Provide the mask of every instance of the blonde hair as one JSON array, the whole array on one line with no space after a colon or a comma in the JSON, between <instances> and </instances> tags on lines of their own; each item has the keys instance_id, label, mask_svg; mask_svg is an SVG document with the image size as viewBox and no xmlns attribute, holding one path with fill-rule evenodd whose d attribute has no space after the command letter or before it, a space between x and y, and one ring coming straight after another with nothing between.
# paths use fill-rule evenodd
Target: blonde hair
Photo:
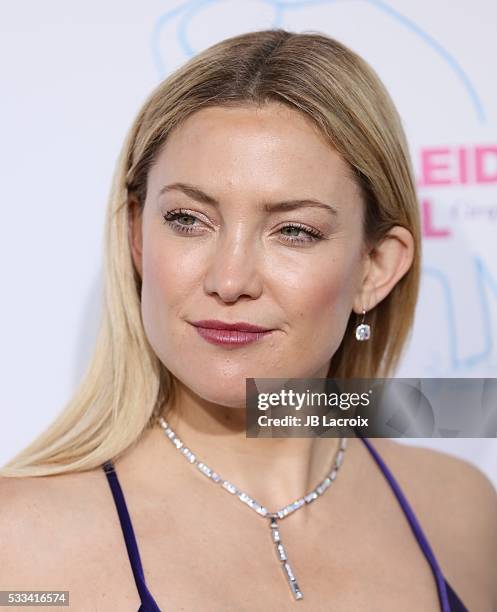
<instances>
[{"instance_id":1,"label":"blonde hair","mask_svg":"<svg viewBox=\"0 0 497 612\"><path fill-rule=\"evenodd\" d=\"M128 236L128 215L131 193L144 205L148 172L171 130L196 111L210 106L259 105L274 102L285 104L307 116L348 163L364 197L364 244L375 245L395 224L407 228L414 237L415 249L413 264L388 295L367 315L374 334L370 342L357 342L353 333L359 317L351 312L343 340L330 362L329 377L366 377L389 376L399 360L413 322L420 275L420 233L419 210L407 144L399 115L378 76L364 60L340 43L319 32L293 33L279 28L242 34L222 41L201 52L160 83L144 103L128 133L116 166L106 215L104 257L105 262L104 297L94 355L77 390L57 419L38 437L0 470L2 476L35 476L89 470L121 454L137 442L145 430L152 425L174 394L174 380L148 344L140 314L141 279L133 264Z\"/></svg>"}]
</instances>

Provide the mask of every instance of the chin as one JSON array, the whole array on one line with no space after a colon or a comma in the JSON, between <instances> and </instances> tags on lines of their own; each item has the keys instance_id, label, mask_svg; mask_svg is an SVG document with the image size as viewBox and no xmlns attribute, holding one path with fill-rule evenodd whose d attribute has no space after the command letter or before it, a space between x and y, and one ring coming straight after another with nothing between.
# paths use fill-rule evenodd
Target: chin
<instances>
[{"instance_id":1,"label":"chin","mask_svg":"<svg viewBox=\"0 0 497 612\"><path fill-rule=\"evenodd\" d=\"M210 384L199 388L198 386L190 387L200 398L213 404L224 406L239 410L245 410L246 405L245 379L242 384L232 385L219 385L214 388Z\"/></svg>"},{"instance_id":2,"label":"chin","mask_svg":"<svg viewBox=\"0 0 497 612\"><path fill-rule=\"evenodd\" d=\"M225 406L244 409L246 404L246 382L245 378L247 375L245 371L234 374L232 373L220 372L218 368L209 368L196 363L192 360L189 367L171 367L170 371L176 379L180 382L180 386L183 387L192 394L205 401Z\"/></svg>"}]
</instances>

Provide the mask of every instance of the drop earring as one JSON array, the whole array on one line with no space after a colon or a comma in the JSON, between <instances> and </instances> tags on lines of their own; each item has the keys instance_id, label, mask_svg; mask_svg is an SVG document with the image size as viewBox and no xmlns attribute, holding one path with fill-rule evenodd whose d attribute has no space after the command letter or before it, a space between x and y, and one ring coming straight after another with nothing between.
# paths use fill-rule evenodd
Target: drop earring
<instances>
[{"instance_id":1,"label":"drop earring","mask_svg":"<svg viewBox=\"0 0 497 612\"><path fill-rule=\"evenodd\" d=\"M356 328L355 332L355 336L358 341L364 341L369 339L371 334L370 325L364 323L365 315L365 310L363 307L362 315L362 319L360 324Z\"/></svg>"}]
</instances>

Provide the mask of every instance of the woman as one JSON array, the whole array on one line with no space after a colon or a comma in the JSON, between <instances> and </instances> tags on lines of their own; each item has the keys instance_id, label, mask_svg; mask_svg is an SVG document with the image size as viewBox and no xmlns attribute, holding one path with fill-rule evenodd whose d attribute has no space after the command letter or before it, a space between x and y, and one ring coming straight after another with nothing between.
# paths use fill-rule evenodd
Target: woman
<instances>
[{"instance_id":1,"label":"woman","mask_svg":"<svg viewBox=\"0 0 497 612\"><path fill-rule=\"evenodd\" d=\"M496 609L496 493L488 479L467 461L382 439L294 438L247 438L245 427L245 378L385 377L393 373L412 326L420 273L420 230L415 189L402 124L389 96L371 68L352 51L324 35L270 30L244 34L213 45L171 75L148 98L129 132L117 168L106 220L105 299L96 352L80 388L53 426L2 469L0 535L6 562L0 571L2 589L69 589L71 606L77 610L294 610L466 610L488 612ZM306 502L281 517L277 512L305 494ZM370 326L371 338L357 334L361 321Z\"/></svg>"}]
</instances>

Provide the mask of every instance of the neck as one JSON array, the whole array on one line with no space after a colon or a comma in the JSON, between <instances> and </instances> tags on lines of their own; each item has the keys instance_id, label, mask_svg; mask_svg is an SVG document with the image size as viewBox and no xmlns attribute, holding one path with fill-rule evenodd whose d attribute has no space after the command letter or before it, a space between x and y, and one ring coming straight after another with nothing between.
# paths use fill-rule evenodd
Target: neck
<instances>
[{"instance_id":1,"label":"neck","mask_svg":"<svg viewBox=\"0 0 497 612\"><path fill-rule=\"evenodd\" d=\"M303 437L299 438L246 438L245 409L238 409L210 403L180 388L173 403L164 412L164 417L174 432L193 453L224 479L228 480L271 511L275 511L306 494L322 481L333 467L334 459L340 443L340 438ZM156 426L148 437L146 458L148 465L160 466L161 472L168 463L173 461L177 469L184 473L185 480L191 478L195 469L181 454L167 437L160 427Z\"/></svg>"}]
</instances>

